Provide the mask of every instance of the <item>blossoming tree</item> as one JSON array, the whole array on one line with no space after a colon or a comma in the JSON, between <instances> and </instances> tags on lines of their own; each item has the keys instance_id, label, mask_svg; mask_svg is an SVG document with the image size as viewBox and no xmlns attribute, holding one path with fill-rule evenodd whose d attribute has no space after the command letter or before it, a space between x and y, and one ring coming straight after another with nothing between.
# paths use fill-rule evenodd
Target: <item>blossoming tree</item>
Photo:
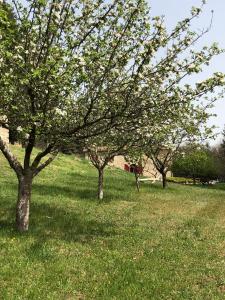
<instances>
[{"instance_id":1,"label":"blossoming tree","mask_svg":"<svg viewBox=\"0 0 225 300\"><path fill-rule=\"evenodd\" d=\"M129 126L136 131L136 137L142 138L159 130L163 120L168 123L176 111L176 116L182 117L185 107L189 108L193 100L205 94L221 84L223 76L219 72L209 79L198 84L195 90L187 85L181 89L179 84L185 76L201 71L201 66L208 63L213 56L220 53L218 46L205 47L200 51L195 51L191 48L208 30L198 33L190 31L191 21L200 14L201 8L193 8L191 16L178 23L172 32L167 32L162 18L158 17L150 19L148 6L145 0L112 0L108 1L96 0L77 0L26 1L12 0L17 32L10 37L11 48L7 48L3 42L0 46L0 108L1 124L17 130L20 140L25 146L22 164L0 137L0 149L18 177L18 196L16 216L16 223L19 231L27 231L29 224L29 207L33 178L52 162L61 147L73 142L77 144L89 140L95 144L104 141L107 133L114 134L114 128L119 132L125 131L124 139L130 143ZM38 141L45 145L37 155L33 155L33 150ZM189 55L184 57L189 48Z\"/></svg>"},{"instance_id":2,"label":"blossoming tree","mask_svg":"<svg viewBox=\"0 0 225 300\"><path fill-rule=\"evenodd\" d=\"M143 154L152 159L158 171L162 174L164 187L166 184L166 175L172 158L176 151L184 140L194 136L196 138L209 133L209 129L204 127L210 115L206 112L206 108L215 100L219 94L215 94L215 99L205 99L205 104L201 105L202 99L208 97L224 84L224 75L218 72L211 77L193 86L184 83L186 78L193 74L201 72L203 66L208 65L213 56L221 53L216 43L209 47L204 47L198 51L193 51L193 46L208 32L209 28L198 33L191 31L191 21L201 13L201 8L192 8L191 16L178 23L171 33L167 32L162 18L156 17L151 22L155 34L149 31L143 42L143 47L136 58L142 63L136 78L137 82L135 90L128 94L134 101L136 114L132 111L127 110L129 117L120 124L117 129L95 138L87 139L86 148L93 164L99 171L98 195L100 199L103 195L103 171L108 162L116 155L125 155L128 160L136 164L143 160ZM127 91L123 88L123 93L117 95L125 100ZM146 48L149 52L146 57ZM120 82L122 90L124 85Z\"/></svg>"},{"instance_id":3,"label":"blossoming tree","mask_svg":"<svg viewBox=\"0 0 225 300\"><path fill-rule=\"evenodd\" d=\"M23 163L11 152L7 144L0 138L0 148L3 154L18 177L18 197L16 213L16 222L18 231L27 231L29 224L29 207L33 178L52 162L63 144L70 139L76 142L88 137L94 136L107 131L116 124L118 117L124 113L131 100L128 96L123 104L118 96L108 97L118 89L118 74L121 68L128 67L140 48L143 37L146 33L146 4L144 0L133 1L116 0L107 2L83 0L75 1L71 0L65 1L54 0L50 1L22 1L16 0L12 1L16 24L16 33L10 37L12 48L7 48L3 42L0 46L0 106L1 124L7 127L10 120L14 120L11 126L18 131L20 140L24 146L24 152ZM124 83L131 93L134 88L134 78L140 70L136 63L133 77ZM36 144L41 141L45 146L37 155L33 155L33 150Z\"/></svg>"}]
</instances>

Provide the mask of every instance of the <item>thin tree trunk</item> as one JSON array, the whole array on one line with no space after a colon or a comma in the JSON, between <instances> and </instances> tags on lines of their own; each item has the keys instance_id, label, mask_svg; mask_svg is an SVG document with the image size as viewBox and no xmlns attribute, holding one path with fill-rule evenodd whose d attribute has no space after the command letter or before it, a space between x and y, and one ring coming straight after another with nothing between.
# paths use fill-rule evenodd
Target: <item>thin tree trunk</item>
<instances>
[{"instance_id":1,"label":"thin tree trunk","mask_svg":"<svg viewBox=\"0 0 225 300\"><path fill-rule=\"evenodd\" d=\"M101 200L103 199L103 180L104 170L101 168L99 169L98 170L99 175L98 180L98 199Z\"/></svg>"},{"instance_id":2,"label":"thin tree trunk","mask_svg":"<svg viewBox=\"0 0 225 300\"><path fill-rule=\"evenodd\" d=\"M135 177L136 185L138 192L140 191L140 186L139 179L139 175L136 171L135 173Z\"/></svg>"},{"instance_id":3,"label":"thin tree trunk","mask_svg":"<svg viewBox=\"0 0 225 300\"><path fill-rule=\"evenodd\" d=\"M193 184L196 185L196 179L194 175L193 178Z\"/></svg>"},{"instance_id":4,"label":"thin tree trunk","mask_svg":"<svg viewBox=\"0 0 225 300\"><path fill-rule=\"evenodd\" d=\"M163 188L166 188L167 186L167 182L166 173L162 173L162 176Z\"/></svg>"},{"instance_id":5,"label":"thin tree trunk","mask_svg":"<svg viewBox=\"0 0 225 300\"><path fill-rule=\"evenodd\" d=\"M18 182L19 180L18 189L18 198L16 210L16 226L18 231L23 232L27 231L29 227L29 218L30 202L31 196L32 180L32 176L33 175L29 174L24 176L19 177Z\"/></svg>"}]
</instances>

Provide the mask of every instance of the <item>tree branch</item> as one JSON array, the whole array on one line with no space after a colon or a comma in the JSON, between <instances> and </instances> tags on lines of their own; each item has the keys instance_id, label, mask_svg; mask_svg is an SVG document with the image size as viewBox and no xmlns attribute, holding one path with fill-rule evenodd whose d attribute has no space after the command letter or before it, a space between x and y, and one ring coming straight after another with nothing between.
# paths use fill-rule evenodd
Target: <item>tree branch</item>
<instances>
[{"instance_id":1,"label":"tree branch","mask_svg":"<svg viewBox=\"0 0 225 300\"><path fill-rule=\"evenodd\" d=\"M37 176L40 172L52 162L56 157L59 151L55 151L50 158L49 158L43 163L33 171L33 177Z\"/></svg>"},{"instance_id":2,"label":"tree branch","mask_svg":"<svg viewBox=\"0 0 225 300\"><path fill-rule=\"evenodd\" d=\"M38 166L42 158L44 157L51 152L54 146L55 145L51 144L43 151L38 153L33 162L31 166L32 169L33 167L34 171Z\"/></svg>"},{"instance_id":3,"label":"tree branch","mask_svg":"<svg viewBox=\"0 0 225 300\"><path fill-rule=\"evenodd\" d=\"M5 157L8 161L11 168L16 172L17 176L21 176L23 173L23 169L21 164L20 163L10 150L7 145L2 139L0 136L0 149Z\"/></svg>"}]
</instances>

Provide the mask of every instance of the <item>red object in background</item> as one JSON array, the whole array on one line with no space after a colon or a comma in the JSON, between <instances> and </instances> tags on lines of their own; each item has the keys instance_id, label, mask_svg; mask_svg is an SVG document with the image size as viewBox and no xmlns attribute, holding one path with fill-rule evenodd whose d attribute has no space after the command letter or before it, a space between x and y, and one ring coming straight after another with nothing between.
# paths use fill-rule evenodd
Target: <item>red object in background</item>
<instances>
[{"instance_id":1,"label":"red object in background","mask_svg":"<svg viewBox=\"0 0 225 300\"><path fill-rule=\"evenodd\" d=\"M143 174L143 168L139 166L136 166L136 170L135 170L137 174Z\"/></svg>"},{"instance_id":2,"label":"red object in background","mask_svg":"<svg viewBox=\"0 0 225 300\"><path fill-rule=\"evenodd\" d=\"M130 172L130 169L129 165L125 164L124 165L124 170Z\"/></svg>"},{"instance_id":3,"label":"red object in background","mask_svg":"<svg viewBox=\"0 0 225 300\"><path fill-rule=\"evenodd\" d=\"M130 166L128 164L124 164L124 170L128 172L140 174L144 173L143 172L143 168L139 166L137 166L133 164Z\"/></svg>"}]
</instances>

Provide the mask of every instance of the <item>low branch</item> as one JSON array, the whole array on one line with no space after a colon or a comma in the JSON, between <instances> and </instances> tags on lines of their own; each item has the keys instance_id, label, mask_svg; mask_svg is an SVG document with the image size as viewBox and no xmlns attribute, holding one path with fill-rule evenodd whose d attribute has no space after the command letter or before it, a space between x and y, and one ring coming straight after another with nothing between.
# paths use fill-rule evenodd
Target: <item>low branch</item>
<instances>
[{"instance_id":1,"label":"low branch","mask_svg":"<svg viewBox=\"0 0 225 300\"><path fill-rule=\"evenodd\" d=\"M23 169L21 164L20 163L10 150L7 145L2 139L0 136L0 149L5 157L8 161L11 168L16 172L17 176L21 176L23 173Z\"/></svg>"},{"instance_id":2,"label":"low branch","mask_svg":"<svg viewBox=\"0 0 225 300\"><path fill-rule=\"evenodd\" d=\"M53 144L49 144L47 148L43 151L38 153L33 162L31 166L31 168L35 169L36 168L37 168L42 158L44 157L52 151L54 146Z\"/></svg>"},{"instance_id":3,"label":"low branch","mask_svg":"<svg viewBox=\"0 0 225 300\"><path fill-rule=\"evenodd\" d=\"M46 167L55 159L59 152L60 151L57 151L53 153L51 157L50 157L43 163L33 171L33 177L37 176L42 170Z\"/></svg>"}]
</instances>

